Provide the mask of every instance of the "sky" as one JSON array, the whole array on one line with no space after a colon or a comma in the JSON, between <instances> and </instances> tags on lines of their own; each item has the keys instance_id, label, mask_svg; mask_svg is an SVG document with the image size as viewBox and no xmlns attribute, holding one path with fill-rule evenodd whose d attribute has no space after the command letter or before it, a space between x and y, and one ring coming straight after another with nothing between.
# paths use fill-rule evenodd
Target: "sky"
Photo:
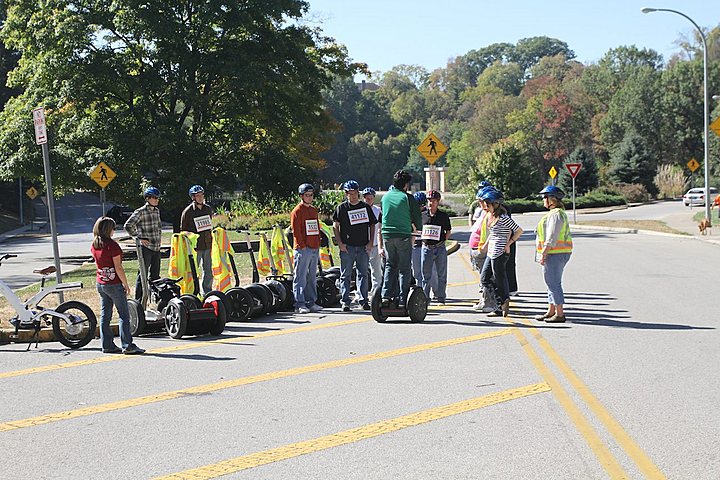
<instances>
[{"instance_id":1,"label":"sky","mask_svg":"<svg viewBox=\"0 0 720 480\"><path fill-rule=\"evenodd\" d=\"M426 0L308 0L310 6L308 18L310 25L320 26L325 34L345 45L352 60L367 63L371 72L387 71L400 64L421 65L429 71L446 66L448 60L472 50L500 42L515 43L522 38L546 36L564 41L575 52L577 60L585 64L597 62L609 50L625 44L656 50L666 60L679 51L675 43L681 36L691 38L695 28L688 20L676 14L666 12L642 13L641 7L666 8L681 11L703 28L714 28L720 24L720 0L676 0L672 2L655 0L591 0L562 1L558 0L447 0L443 2Z\"/></svg>"}]
</instances>

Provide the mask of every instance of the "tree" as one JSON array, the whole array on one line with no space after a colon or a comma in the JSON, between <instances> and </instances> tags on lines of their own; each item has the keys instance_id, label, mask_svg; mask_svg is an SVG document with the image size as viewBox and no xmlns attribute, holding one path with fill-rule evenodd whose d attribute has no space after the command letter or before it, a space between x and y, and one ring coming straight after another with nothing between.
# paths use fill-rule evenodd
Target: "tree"
<instances>
[{"instance_id":1,"label":"tree","mask_svg":"<svg viewBox=\"0 0 720 480\"><path fill-rule=\"evenodd\" d=\"M362 184L386 189L391 182L394 173L405 165L409 148L409 139L404 135L392 136L382 139L374 132L366 132L352 137L348 143L346 171L344 179L354 178Z\"/></svg>"},{"instance_id":2,"label":"tree","mask_svg":"<svg viewBox=\"0 0 720 480\"><path fill-rule=\"evenodd\" d=\"M186 185L196 183L231 189L239 185L262 196L274 193L284 194L301 178L313 178L315 169L323 165L318 155L331 143L330 117L322 110L321 90L329 85L334 74L348 75L360 66L349 64L344 47L293 20L301 18L309 6L303 1L221 3L196 0L120 0L109 2L9 0L8 17L1 35L5 42L24 53L18 68L11 75L11 83L26 90L8 103L0 119L1 174L37 172L39 153L32 143L31 108L41 103L46 106L57 185L65 188L90 186L86 173L100 158L114 166L120 175L112 184L122 195L135 197L138 193L138 180L150 179L165 191L166 202L185 202Z\"/></svg>"},{"instance_id":3,"label":"tree","mask_svg":"<svg viewBox=\"0 0 720 480\"><path fill-rule=\"evenodd\" d=\"M538 184L537 172L527 160L527 156L523 150L522 146L512 139L505 139L499 141L481 156L471 178L471 185L477 185L480 180L487 180L502 191L506 198L522 198L534 192Z\"/></svg>"},{"instance_id":4,"label":"tree","mask_svg":"<svg viewBox=\"0 0 720 480\"><path fill-rule=\"evenodd\" d=\"M687 178L683 173L683 169L677 165L665 164L658 167L657 172L653 180L653 182L657 188L659 194L664 198L677 198L684 192L688 182Z\"/></svg>"},{"instance_id":5,"label":"tree","mask_svg":"<svg viewBox=\"0 0 720 480\"><path fill-rule=\"evenodd\" d=\"M510 56L509 60L519 64L526 73L532 66L537 64L543 57L550 57L558 55L562 55L567 59L571 59L575 57L574 51L570 50L567 44L560 40L544 36L526 38L519 40Z\"/></svg>"},{"instance_id":6,"label":"tree","mask_svg":"<svg viewBox=\"0 0 720 480\"><path fill-rule=\"evenodd\" d=\"M646 145L642 137L634 133L629 133L611 154L609 175L611 180L616 183L637 184L642 184L649 192L653 193L657 192L653 179L655 172L655 162L649 153Z\"/></svg>"}]
</instances>

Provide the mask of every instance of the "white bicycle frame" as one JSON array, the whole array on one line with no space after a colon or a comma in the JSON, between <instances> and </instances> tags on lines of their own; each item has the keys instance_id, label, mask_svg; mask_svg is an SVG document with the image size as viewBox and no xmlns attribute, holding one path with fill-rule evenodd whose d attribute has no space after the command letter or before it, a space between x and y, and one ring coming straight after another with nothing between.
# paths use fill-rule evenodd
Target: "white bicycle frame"
<instances>
[{"instance_id":1,"label":"white bicycle frame","mask_svg":"<svg viewBox=\"0 0 720 480\"><path fill-rule=\"evenodd\" d=\"M47 296L58 292L83 288L82 282L63 283L54 285L50 287L44 287L36 294L24 303L4 281L0 280L0 292L6 298L17 314L21 325L33 324L39 317L46 315L62 319L68 326L74 323L68 315L61 313L49 308L42 308L38 310L33 310Z\"/></svg>"}]
</instances>

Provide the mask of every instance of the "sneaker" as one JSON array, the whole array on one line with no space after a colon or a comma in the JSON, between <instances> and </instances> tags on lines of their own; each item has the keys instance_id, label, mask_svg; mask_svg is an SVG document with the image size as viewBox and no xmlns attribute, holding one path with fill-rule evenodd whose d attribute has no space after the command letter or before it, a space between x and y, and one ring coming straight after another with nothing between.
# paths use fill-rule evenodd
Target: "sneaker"
<instances>
[{"instance_id":1,"label":"sneaker","mask_svg":"<svg viewBox=\"0 0 720 480\"><path fill-rule=\"evenodd\" d=\"M362 304L362 309L365 310L370 310L371 308L369 303L366 302Z\"/></svg>"},{"instance_id":2,"label":"sneaker","mask_svg":"<svg viewBox=\"0 0 720 480\"><path fill-rule=\"evenodd\" d=\"M495 310L489 313L488 312L488 316L493 317L499 317L503 316L503 311L499 309L497 310Z\"/></svg>"},{"instance_id":3,"label":"sneaker","mask_svg":"<svg viewBox=\"0 0 720 480\"><path fill-rule=\"evenodd\" d=\"M546 323L564 323L566 320L565 316L558 316L557 314L545 319Z\"/></svg>"},{"instance_id":4,"label":"sneaker","mask_svg":"<svg viewBox=\"0 0 720 480\"><path fill-rule=\"evenodd\" d=\"M310 313L310 310L308 308L304 307L300 307L295 309L295 313L298 314L305 314Z\"/></svg>"},{"instance_id":5,"label":"sneaker","mask_svg":"<svg viewBox=\"0 0 720 480\"><path fill-rule=\"evenodd\" d=\"M537 321L545 321L546 319L552 317L546 313L543 314L537 315L536 314L533 318Z\"/></svg>"},{"instance_id":6,"label":"sneaker","mask_svg":"<svg viewBox=\"0 0 720 480\"><path fill-rule=\"evenodd\" d=\"M485 306L480 310L484 313L490 313L495 311L496 309L496 307L490 306Z\"/></svg>"},{"instance_id":7,"label":"sneaker","mask_svg":"<svg viewBox=\"0 0 720 480\"><path fill-rule=\"evenodd\" d=\"M478 311L482 311L484 307L484 305L482 302L478 302L478 303L473 305L472 308L474 310Z\"/></svg>"},{"instance_id":8,"label":"sneaker","mask_svg":"<svg viewBox=\"0 0 720 480\"><path fill-rule=\"evenodd\" d=\"M123 352L123 351L120 347L114 346L111 348L106 349L104 348L102 349L102 353L116 354L119 353Z\"/></svg>"},{"instance_id":9,"label":"sneaker","mask_svg":"<svg viewBox=\"0 0 720 480\"><path fill-rule=\"evenodd\" d=\"M345 312L349 312L351 311L351 307L349 305L345 305L342 307L342 311Z\"/></svg>"},{"instance_id":10,"label":"sneaker","mask_svg":"<svg viewBox=\"0 0 720 480\"><path fill-rule=\"evenodd\" d=\"M145 350L138 347L134 344L132 344L126 348L122 350L122 353L128 355L140 355L145 353Z\"/></svg>"},{"instance_id":11,"label":"sneaker","mask_svg":"<svg viewBox=\"0 0 720 480\"><path fill-rule=\"evenodd\" d=\"M314 304L310 306L308 310L313 313L317 313L323 310L323 307L319 305L315 304Z\"/></svg>"},{"instance_id":12,"label":"sneaker","mask_svg":"<svg viewBox=\"0 0 720 480\"><path fill-rule=\"evenodd\" d=\"M516 290L517 291L513 291L509 292L509 296L516 296L518 295L518 291Z\"/></svg>"},{"instance_id":13,"label":"sneaker","mask_svg":"<svg viewBox=\"0 0 720 480\"><path fill-rule=\"evenodd\" d=\"M391 299L387 298L382 298L382 299L381 303L382 307L388 307L391 305L392 301Z\"/></svg>"}]
</instances>

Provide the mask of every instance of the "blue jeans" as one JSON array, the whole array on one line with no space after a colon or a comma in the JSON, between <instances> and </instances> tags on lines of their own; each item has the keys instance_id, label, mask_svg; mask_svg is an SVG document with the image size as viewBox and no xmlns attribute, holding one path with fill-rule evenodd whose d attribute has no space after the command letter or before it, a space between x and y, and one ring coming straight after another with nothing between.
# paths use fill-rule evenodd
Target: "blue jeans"
<instances>
[{"instance_id":1,"label":"blue jeans","mask_svg":"<svg viewBox=\"0 0 720 480\"><path fill-rule=\"evenodd\" d=\"M422 245L420 246L414 246L412 250L412 272L416 282L416 285L422 287L423 285L422 258ZM431 290L436 298L439 298L438 291L438 278L437 271L433 268L430 284L431 286ZM432 297L428 296L428 300Z\"/></svg>"},{"instance_id":2,"label":"blue jeans","mask_svg":"<svg viewBox=\"0 0 720 480\"><path fill-rule=\"evenodd\" d=\"M316 303L317 297L317 278L319 255L319 249L315 249L307 248L294 250L294 264L293 291L295 299L295 308L305 307L308 308Z\"/></svg>"},{"instance_id":3,"label":"blue jeans","mask_svg":"<svg viewBox=\"0 0 720 480\"><path fill-rule=\"evenodd\" d=\"M354 271L353 266L357 267L357 286L360 297L360 304L369 303L368 294L368 289L369 257L365 246L354 246L346 245L347 252L340 251L341 274L340 279L340 284L341 302L343 306L349 306L351 301L350 298L350 290L351 278Z\"/></svg>"},{"instance_id":4,"label":"blue jeans","mask_svg":"<svg viewBox=\"0 0 720 480\"><path fill-rule=\"evenodd\" d=\"M412 242L412 237L401 237L399 238L384 238L383 240L386 257L386 263L384 275L384 281L382 289L382 298L386 298L390 299L398 296L398 282L401 296L399 303L404 305L410 288L410 280L412 275L411 268Z\"/></svg>"},{"instance_id":5,"label":"blue jeans","mask_svg":"<svg viewBox=\"0 0 720 480\"><path fill-rule=\"evenodd\" d=\"M447 252L445 244L443 243L433 247L423 246L421 255L422 275L422 287L428 299L430 298L430 294L431 286L435 286L434 290L436 294L438 301L444 302L446 299L447 273ZM433 285L433 279L435 279L435 285ZM437 273L433 276L434 271Z\"/></svg>"},{"instance_id":6,"label":"blue jeans","mask_svg":"<svg viewBox=\"0 0 720 480\"><path fill-rule=\"evenodd\" d=\"M122 348L127 348L133 343L130 328L128 303L122 284L95 284L101 299L100 333L102 348L106 350L110 350L116 348L114 341L114 336L110 324L112 316L113 304L118 311L119 319L119 330Z\"/></svg>"},{"instance_id":7,"label":"blue jeans","mask_svg":"<svg viewBox=\"0 0 720 480\"><path fill-rule=\"evenodd\" d=\"M506 265L510 254L505 253L494 259L487 256L480 275L482 287L493 289L497 302L498 306L502 305L509 297L508 282L506 271Z\"/></svg>"},{"instance_id":8,"label":"blue jeans","mask_svg":"<svg viewBox=\"0 0 720 480\"><path fill-rule=\"evenodd\" d=\"M213 278L212 267L212 252L210 248L205 250L197 250L196 252L198 265L202 264L203 275L202 278L202 293L204 295L212 291Z\"/></svg>"},{"instance_id":9,"label":"blue jeans","mask_svg":"<svg viewBox=\"0 0 720 480\"><path fill-rule=\"evenodd\" d=\"M562 276L565 266L570 258L571 253L557 253L546 255L545 265L543 265L543 274L544 280L548 288L548 303L554 305L564 305L564 294L562 286Z\"/></svg>"}]
</instances>

